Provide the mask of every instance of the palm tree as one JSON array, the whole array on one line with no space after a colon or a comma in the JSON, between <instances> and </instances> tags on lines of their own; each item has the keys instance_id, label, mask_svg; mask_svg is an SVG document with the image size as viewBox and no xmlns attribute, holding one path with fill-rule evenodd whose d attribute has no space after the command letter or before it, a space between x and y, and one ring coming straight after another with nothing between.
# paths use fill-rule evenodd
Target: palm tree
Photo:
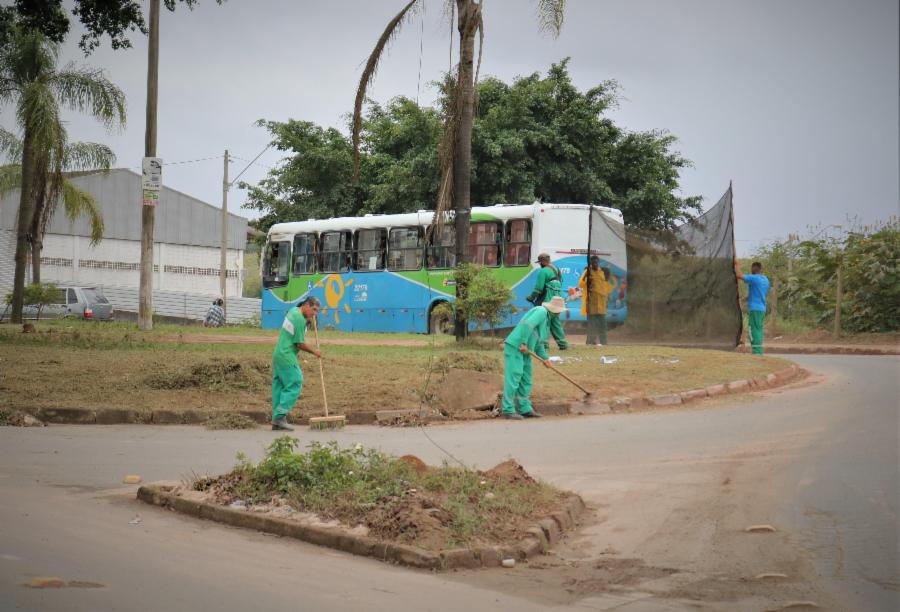
<instances>
[{"instance_id":1,"label":"palm tree","mask_svg":"<svg viewBox=\"0 0 900 612\"><path fill-rule=\"evenodd\" d=\"M440 225L451 205L455 214L456 258L457 265L468 261L467 245L471 207L470 189L471 146L475 107L475 85L480 67L484 36L482 0L444 0L445 13L450 16L450 24L452 28L454 12L459 36L459 60L455 79L448 77L449 101L440 153L442 173L434 223ZM391 40L417 10L423 10L424 0L410 0L388 24L371 53L360 79L354 107L353 125L354 165L358 175L362 107L366 97L366 90L373 80L383 52ZM562 26L566 0L537 0L537 14L541 30L557 36ZM455 325L455 336L461 340L466 334L466 323L458 313ZM477 65L475 59L475 39L477 35L480 41ZM457 285L457 293L464 292L466 287Z\"/></svg>"},{"instance_id":2,"label":"palm tree","mask_svg":"<svg viewBox=\"0 0 900 612\"><path fill-rule=\"evenodd\" d=\"M37 173L45 178L39 181L32 214L31 241L32 283L40 283L40 263L43 240L58 204L62 200L66 215L73 221L83 216L88 217L91 227L91 246L99 243L103 236L104 222L97 202L93 195L79 188L68 178L74 175L108 170L115 162L116 156L109 147L103 144L87 142L65 143L62 157L51 156L48 167L37 168ZM0 127L0 154L4 154L10 163L0 167L0 198L21 185L22 170L21 161L22 141L10 132Z\"/></svg>"},{"instance_id":3,"label":"palm tree","mask_svg":"<svg viewBox=\"0 0 900 612\"><path fill-rule=\"evenodd\" d=\"M0 50L0 103L15 103L17 121L22 134L20 153L20 202L18 215L13 298L12 303L12 321L21 323L25 275L29 249L34 241L35 229L46 228L44 221L47 209L56 206L46 196L67 192L61 176L67 160L72 161L79 156L69 148L67 157L66 134L60 115L61 106L80 112L88 112L109 128L125 125L125 97L123 92L105 77L103 71L71 65L57 71L58 45L50 42L39 32L14 27Z\"/></svg>"}]
</instances>

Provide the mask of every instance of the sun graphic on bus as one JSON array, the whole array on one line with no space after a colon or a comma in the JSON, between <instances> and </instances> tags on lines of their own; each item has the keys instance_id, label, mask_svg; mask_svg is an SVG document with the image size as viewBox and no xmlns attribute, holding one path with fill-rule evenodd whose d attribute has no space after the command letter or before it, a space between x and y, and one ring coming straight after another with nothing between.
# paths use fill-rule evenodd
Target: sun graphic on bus
<instances>
[{"instance_id":1,"label":"sun graphic on bus","mask_svg":"<svg viewBox=\"0 0 900 612\"><path fill-rule=\"evenodd\" d=\"M329 308L334 310L335 323L340 324L339 306L347 287L353 284L354 279L350 278L345 281L337 274L331 274L316 283L315 286L320 287L324 285L325 291L325 304L322 308L323 313L327 312ZM343 304L344 311L349 314L351 310L348 304Z\"/></svg>"}]
</instances>

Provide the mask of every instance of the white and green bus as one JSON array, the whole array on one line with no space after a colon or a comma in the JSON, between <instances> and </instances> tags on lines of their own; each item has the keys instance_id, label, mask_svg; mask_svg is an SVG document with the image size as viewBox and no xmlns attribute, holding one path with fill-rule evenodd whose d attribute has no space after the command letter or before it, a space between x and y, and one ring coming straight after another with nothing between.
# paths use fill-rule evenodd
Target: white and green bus
<instances>
[{"instance_id":1,"label":"white and green bus","mask_svg":"<svg viewBox=\"0 0 900 612\"><path fill-rule=\"evenodd\" d=\"M436 305L456 299L452 275L455 262L455 228L449 220L440 231L427 232L433 220L433 211L410 213L336 218L274 224L269 230L263 258L262 327L279 328L287 310L310 294L320 299L322 306L320 323L341 331L433 333L438 321L432 314ZM501 205L472 208L468 245L469 260L492 270L514 293L512 314L499 327L513 326L532 305L525 299L533 290L539 253L546 252L562 274L562 283L570 298L564 319L583 320L577 283L586 265L590 217L603 219L607 227L594 223L591 251L610 267L615 290L609 297L608 321L621 323L627 315L626 292L626 254L623 233L614 228L622 226L622 212L611 208L578 204L547 204L538 202L528 205Z\"/></svg>"}]
</instances>

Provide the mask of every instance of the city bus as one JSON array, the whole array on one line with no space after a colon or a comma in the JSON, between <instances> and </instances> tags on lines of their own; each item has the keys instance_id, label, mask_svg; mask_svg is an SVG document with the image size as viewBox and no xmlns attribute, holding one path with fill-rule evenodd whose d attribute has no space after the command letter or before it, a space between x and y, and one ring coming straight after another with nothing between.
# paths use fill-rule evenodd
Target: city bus
<instances>
[{"instance_id":1,"label":"city bus","mask_svg":"<svg viewBox=\"0 0 900 612\"><path fill-rule=\"evenodd\" d=\"M455 230L451 217L436 231L428 231L434 219L434 212L422 211L411 213L336 218L274 224L268 232L262 263L262 328L280 328L287 310L309 295L317 297L321 303L319 326L343 331L435 333L447 330L435 307L454 300ZM548 204L536 202L529 205L500 205L472 208L468 247L469 261L488 267L513 293L511 313L498 327L513 327L533 305L526 300L535 285L538 254L547 252L561 273L568 308L562 315L565 320L583 320L578 280L586 267L589 217L601 217L609 228L598 228L594 222L592 250L610 270L614 290L609 297L608 321L614 324L626 319L626 258L624 237L621 212L611 208L578 204Z\"/></svg>"}]
</instances>

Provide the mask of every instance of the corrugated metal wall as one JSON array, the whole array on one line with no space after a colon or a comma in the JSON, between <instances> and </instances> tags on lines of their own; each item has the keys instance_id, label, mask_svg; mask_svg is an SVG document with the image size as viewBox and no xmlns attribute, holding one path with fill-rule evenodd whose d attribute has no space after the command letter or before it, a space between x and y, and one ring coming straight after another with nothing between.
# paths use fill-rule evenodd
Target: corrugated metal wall
<instances>
[{"instance_id":1,"label":"corrugated metal wall","mask_svg":"<svg viewBox=\"0 0 900 612\"><path fill-rule=\"evenodd\" d=\"M127 169L115 169L105 173L99 173L70 178L72 183L94 195L100 206L105 225L104 237L140 241L142 199L140 174ZM164 186L156 212L154 242L213 247L220 245L221 209ZM87 218L80 218L72 224L64 213L62 206L58 206L48 231L56 234L90 236L90 226ZM12 190L0 202L0 228L14 231L19 201L19 190ZM229 213L228 234L228 249L244 250L246 243L247 219Z\"/></svg>"}]
</instances>

